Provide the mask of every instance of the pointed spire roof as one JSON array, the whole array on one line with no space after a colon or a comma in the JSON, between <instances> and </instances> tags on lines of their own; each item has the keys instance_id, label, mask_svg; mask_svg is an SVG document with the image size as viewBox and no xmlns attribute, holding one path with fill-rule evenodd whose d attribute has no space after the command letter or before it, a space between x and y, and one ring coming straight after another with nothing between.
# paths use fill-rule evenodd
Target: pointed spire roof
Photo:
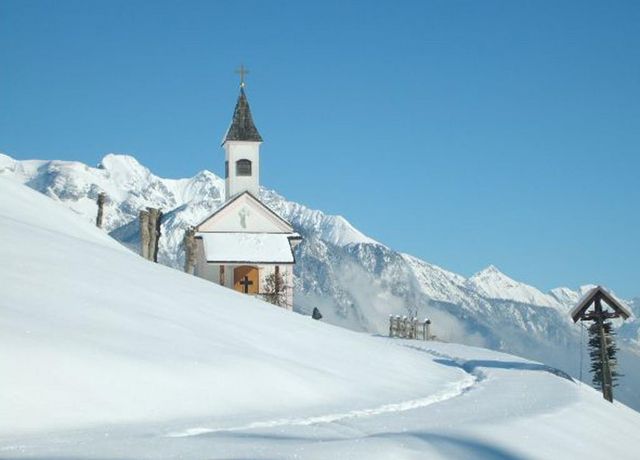
<instances>
[{"instance_id":1,"label":"pointed spire roof","mask_svg":"<svg viewBox=\"0 0 640 460\"><path fill-rule=\"evenodd\" d=\"M263 140L254 124L251 113L248 101L245 94L243 85L241 85L240 92L235 108L231 125L230 126L226 133L223 143L229 141L246 141L261 142Z\"/></svg>"}]
</instances>

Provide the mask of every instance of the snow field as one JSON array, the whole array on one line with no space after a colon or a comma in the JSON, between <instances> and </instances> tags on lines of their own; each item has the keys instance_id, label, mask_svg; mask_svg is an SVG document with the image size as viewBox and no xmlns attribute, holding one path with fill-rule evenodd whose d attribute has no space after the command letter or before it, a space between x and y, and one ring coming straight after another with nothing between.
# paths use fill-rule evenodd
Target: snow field
<instances>
[{"instance_id":1,"label":"snow field","mask_svg":"<svg viewBox=\"0 0 640 460\"><path fill-rule=\"evenodd\" d=\"M0 397L0 458L265 458L353 458L384 459L463 458L510 459L602 458L635 459L640 449L640 414L619 403L609 404L596 391L547 366L502 353L462 345L389 339L359 334L291 313L138 257L63 206L19 184L0 178L0 258L0 335L2 390Z\"/></svg>"}]
</instances>

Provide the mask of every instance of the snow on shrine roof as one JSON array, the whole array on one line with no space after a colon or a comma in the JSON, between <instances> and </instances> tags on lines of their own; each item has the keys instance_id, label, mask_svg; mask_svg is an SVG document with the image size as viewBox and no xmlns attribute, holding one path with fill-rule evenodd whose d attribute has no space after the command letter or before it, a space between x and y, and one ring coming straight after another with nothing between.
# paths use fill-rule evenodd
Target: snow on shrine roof
<instances>
[{"instance_id":1,"label":"snow on shrine roof","mask_svg":"<svg viewBox=\"0 0 640 460\"><path fill-rule=\"evenodd\" d=\"M202 239L207 262L225 263L278 263L282 264L295 263L290 241L301 237L296 233L277 233L203 232L195 235Z\"/></svg>"},{"instance_id":2,"label":"snow on shrine roof","mask_svg":"<svg viewBox=\"0 0 640 460\"><path fill-rule=\"evenodd\" d=\"M577 322L581 314L583 314L595 299L598 296L625 319L631 316L631 312L620 302L603 288L600 286L596 286L583 295L583 296L575 307L571 310L570 314L574 322Z\"/></svg>"}]
</instances>

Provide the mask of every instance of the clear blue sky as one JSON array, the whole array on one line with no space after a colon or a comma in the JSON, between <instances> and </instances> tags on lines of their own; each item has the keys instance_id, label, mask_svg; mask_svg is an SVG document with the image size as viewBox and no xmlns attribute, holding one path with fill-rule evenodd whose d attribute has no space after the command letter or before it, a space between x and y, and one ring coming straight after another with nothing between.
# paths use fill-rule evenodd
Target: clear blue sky
<instances>
[{"instance_id":1,"label":"clear blue sky","mask_svg":"<svg viewBox=\"0 0 640 460\"><path fill-rule=\"evenodd\" d=\"M238 89L235 67L242 62L250 68L247 91L257 125L265 140L262 151L262 183L291 199L345 217L365 233L390 246L468 276L491 263L516 278L543 288L601 282L625 297L640 294L640 2L483 1L294 2L240 1L217 2L115 1L1 1L0 8L0 150L17 158L75 159L95 165L107 152L130 153L161 176L189 176L202 169L223 172L223 158L219 143L230 120Z\"/></svg>"}]
</instances>

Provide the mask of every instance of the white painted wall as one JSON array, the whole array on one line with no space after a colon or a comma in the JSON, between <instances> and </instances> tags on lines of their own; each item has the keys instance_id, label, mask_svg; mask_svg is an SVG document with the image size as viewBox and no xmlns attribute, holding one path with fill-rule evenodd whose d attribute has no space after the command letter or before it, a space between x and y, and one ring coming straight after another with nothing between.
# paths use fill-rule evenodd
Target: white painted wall
<instances>
[{"instance_id":1,"label":"white painted wall","mask_svg":"<svg viewBox=\"0 0 640 460\"><path fill-rule=\"evenodd\" d=\"M248 191L258 198L259 190L259 150L261 142L237 141L226 141L223 146L225 150L225 159L228 163L229 167L229 174L225 181L225 184L226 200L242 192ZM236 160L247 159L252 162L252 176L236 176Z\"/></svg>"}]
</instances>

